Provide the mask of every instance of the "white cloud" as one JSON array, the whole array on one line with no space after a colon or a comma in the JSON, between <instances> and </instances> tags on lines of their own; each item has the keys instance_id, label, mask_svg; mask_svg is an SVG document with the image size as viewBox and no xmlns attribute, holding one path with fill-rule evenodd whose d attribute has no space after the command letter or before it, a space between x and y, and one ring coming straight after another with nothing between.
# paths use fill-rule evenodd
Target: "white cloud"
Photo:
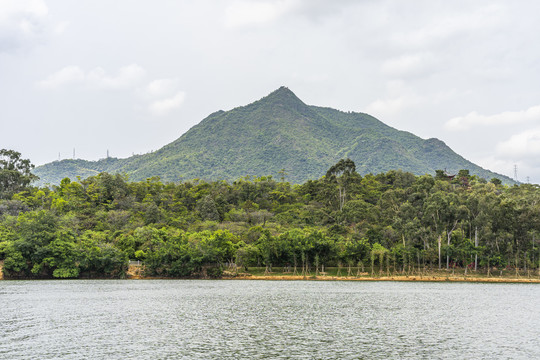
<instances>
[{"instance_id":1,"label":"white cloud","mask_svg":"<svg viewBox=\"0 0 540 360\"><path fill-rule=\"evenodd\" d=\"M150 104L150 112L154 115L158 116L162 116L167 114L171 111L181 106L185 99L185 92L178 92L173 96L168 98L155 101Z\"/></svg>"},{"instance_id":2,"label":"white cloud","mask_svg":"<svg viewBox=\"0 0 540 360\"><path fill-rule=\"evenodd\" d=\"M454 131L467 130L475 126L486 126L501 125L514 124L532 121L540 121L540 106L534 106L522 111L513 111L515 112L508 111L493 115L485 115L479 114L475 111L472 112L464 116L452 118L444 124L445 129Z\"/></svg>"},{"instance_id":3,"label":"white cloud","mask_svg":"<svg viewBox=\"0 0 540 360\"><path fill-rule=\"evenodd\" d=\"M513 135L508 139L498 144L496 149L499 156L507 158L518 159L523 159L528 158L537 160L540 155L540 128L535 128Z\"/></svg>"},{"instance_id":4,"label":"white cloud","mask_svg":"<svg viewBox=\"0 0 540 360\"><path fill-rule=\"evenodd\" d=\"M68 66L52 74L45 79L37 83L42 88L54 89L75 84L85 84L94 88L107 89L122 89L134 87L143 79L146 73L143 68L136 64L132 64L127 66L120 68L116 76L109 76L103 68L99 67L92 70L86 73L78 66Z\"/></svg>"},{"instance_id":5,"label":"white cloud","mask_svg":"<svg viewBox=\"0 0 540 360\"><path fill-rule=\"evenodd\" d=\"M428 52L423 53L409 54L385 60L381 67L383 74L395 77L402 77L413 76L425 73L430 68L434 61L434 58L432 54Z\"/></svg>"},{"instance_id":6,"label":"white cloud","mask_svg":"<svg viewBox=\"0 0 540 360\"><path fill-rule=\"evenodd\" d=\"M395 80L386 82L386 97L375 100L366 107L366 112L374 116L382 118L390 117L399 114L408 109L416 107L425 102L425 97L419 95L412 89L406 86L404 82L400 80Z\"/></svg>"},{"instance_id":7,"label":"white cloud","mask_svg":"<svg viewBox=\"0 0 540 360\"><path fill-rule=\"evenodd\" d=\"M491 155L491 156L479 158L473 161L482 167L503 175L509 176L509 177L513 178L513 173L514 165L516 165L516 162L507 159L503 159L495 155ZM522 162L519 167L522 167Z\"/></svg>"},{"instance_id":8,"label":"white cloud","mask_svg":"<svg viewBox=\"0 0 540 360\"><path fill-rule=\"evenodd\" d=\"M287 16L292 16L318 22L319 20L341 14L348 8L352 6L364 5L366 3L355 0L326 1L328 0L236 0L226 7L224 23L229 27L239 27L270 24Z\"/></svg>"},{"instance_id":9,"label":"white cloud","mask_svg":"<svg viewBox=\"0 0 540 360\"><path fill-rule=\"evenodd\" d=\"M43 0L0 0L0 25L11 24L19 22L30 19L40 18L46 16L48 13L48 8Z\"/></svg>"},{"instance_id":10,"label":"white cloud","mask_svg":"<svg viewBox=\"0 0 540 360\"><path fill-rule=\"evenodd\" d=\"M68 66L54 73L49 76L44 80L38 82L38 86L44 88L51 89L55 89L60 87L77 83L81 83L85 80L85 75L83 71L77 66Z\"/></svg>"},{"instance_id":11,"label":"white cloud","mask_svg":"<svg viewBox=\"0 0 540 360\"><path fill-rule=\"evenodd\" d=\"M37 82L37 86L41 88L54 90L76 85L83 86L89 89L119 90L124 89L133 90L135 96L139 98L138 101L148 107L150 114L157 116L162 116L169 113L183 104L185 97L185 93L177 90L178 84L178 80L173 78L166 78L153 80L144 87L139 87L140 82L146 76L146 72L140 65L132 64L121 68L115 75L108 75L104 68L98 67L86 72L78 66L68 66L50 75L44 80Z\"/></svg>"},{"instance_id":12,"label":"white cloud","mask_svg":"<svg viewBox=\"0 0 540 360\"><path fill-rule=\"evenodd\" d=\"M411 31L406 32L400 31L395 33L392 37L393 42L401 47L412 48L421 48L450 39L458 35L476 33L481 30L495 27L501 24L501 20L504 16L505 8L499 5L490 5L485 7L481 7L471 12L463 11L443 17L434 18L431 22L421 27Z\"/></svg>"},{"instance_id":13,"label":"white cloud","mask_svg":"<svg viewBox=\"0 0 540 360\"><path fill-rule=\"evenodd\" d=\"M54 28L54 33L58 35L63 34L69 26L70 24L70 22L64 21L65 22L58 23Z\"/></svg>"},{"instance_id":14,"label":"white cloud","mask_svg":"<svg viewBox=\"0 0 540 360\"><path fill-rule=\"evenodd\" d=\"M133 64L120 68L117 76L110 76L106 74L105 70L99 67L92 70L87 74L87 79L88 83L99 88L112 89L130 88L140 82L144 77L146 73L143 68L136 64Z\"/></svg>"},{"instance_id":15,"label":"white cloud","mask_svg":"<svg viewBox=\"0 0 540 360\"><path fill-rule=\"evenodd\" d=\"M44 1L40 0L0 0L0 52L7 51L20 46L26 42L33 40L43 32L46 26L46 20L48 13L48 9Z\"/></svg>"},{"instance_id":16,"label":"white cloud","mask_svg":"<svg viewBox=\"0 0 540 360\"><path fill-rule=\"evenodd\" d=\"M178 83L178 79L172 79L168 78L166 79L158 79L154 80L147 85L146 91L149 95L153 97L166 96L170 94L176 90Z\"/></svg>"},{"instance_id":17,"label":"white cloud","mask_svg":"<svg viewBox=\"0 0 540 360\"><path fill-rule=\"evenodd\" d=\"M225 10L225 25L229 27L239 27L264 24L273 22L274 21L284 14L294 9L298 6L299 2L294 0L261 1L235 1Z\"/></svg>"},{"instance_id":18,"label":"white cloud","mask_svg":"<svg viewBox=\"0 0 540 360\"><path fill-rule=\"evenodd\" d=\"M389 115L393 115L400 112L404 107L407 107L407 100L403 95L402 97L387 99L378 99L368 105L366 109L366 112L375 116L384 118L384 117Z\"/></svg>"},{"instance_id":19,"label":"white cloud","mask_svg":"<svg viewBox=\"0 0 540 360\"><path fill-rule=\"evenodd\" d=\"M496 153L488 157L481 158L476 161L476 163L485 168L507 176L514 179L514 170L517 165L517 180L524 183L529 182L540 184L540 160L538 156L539 152L535 157L533 154L523 154L526 156L520 156L520 149L513 149L510 151L519 150L511 155L504 152L512 146L509 142L504 142L497 147Z\"/></svg>"},{"instance_id":20,"label":"white cloud","mask_svg":"<svg viewBox=\"0 0 540 360\"><path fill-rule=\"evenodd\" d=\"M184 91L178 91L178 79L172 78L165 78L161 79L157 79L150 82L145 88L139 89L138 94L141 99L147 104L149 113L155 116L162 116L166 115L175 109L179 107L184 103L185 95Z\"/></svg>"}]
</instances>

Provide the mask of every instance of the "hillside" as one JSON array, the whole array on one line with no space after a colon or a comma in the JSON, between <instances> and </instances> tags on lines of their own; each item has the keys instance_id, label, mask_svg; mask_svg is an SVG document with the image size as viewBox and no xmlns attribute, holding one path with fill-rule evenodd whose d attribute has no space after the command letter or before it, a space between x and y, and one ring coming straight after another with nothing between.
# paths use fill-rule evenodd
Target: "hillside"
<instances>
[{"instance_id":1,"label":"hillside","mask_svg":"<svg viewBox=\"0 0 540 360\"><path fill-rule=\"evenodd\" d=\"M359 174L386 172L393 169L399 169L417 174L434 174L436 169L446 169L450 174L462 169L469 169L471 173L487 179L497 177L506 183L513 183L510 178L486 170L461 157L438 139L422 139L410 133L397 130L366 114L340 111L329 108L305 105L289 88L282 87L267 96L246 106L239 107L229 111L219 111L210 115L173 142L152 153L121 159L110 158L94 162L82 160L70 160L56 161L36 168L34 173L41 178L40 183L58 183L64 177L85 178L103 171L128 174L130 180L141 180L158 175L162 180L175 182L197 178L208 180L233 180L246 175L277 175L280 170L285 169L287 181L298 183L321 177L329 167L342 158L350 158L356 163Z\"/></svg>"}]
</instances>

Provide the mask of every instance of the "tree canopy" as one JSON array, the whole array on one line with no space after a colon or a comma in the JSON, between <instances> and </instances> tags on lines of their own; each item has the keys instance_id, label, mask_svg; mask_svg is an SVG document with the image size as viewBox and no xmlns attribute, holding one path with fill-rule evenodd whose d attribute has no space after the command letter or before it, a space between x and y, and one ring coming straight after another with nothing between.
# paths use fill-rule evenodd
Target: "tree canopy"
<instances>
[{"instance_id":1,"label":"tree canopy","mask_svg":"<svg viewBox=\"0 0 540 360\"><path fill-rule=\"evenodd\" d=\"M509 186L493 183L461 171L453 178L427 175L417 176L400 170L360 176L351 160L341 160L321 178L296 185L270 177L242 177L233 182L195 180L176 183L162 182L158 177L130 183L124 175L100 174L76 181L65 179L57 186L39 188L28 185L28 178L6 192L0 203L0 260L4 260L4 276L14 278L87 277L122 277L126 272L129 259L142 261L147 275L172 277L213 277L231 268L241 271L247 267L261 267L270 272L277 267L300 274L319 273L332 266L349 274L366 270L374 274L460 268L487 272L495 269L539 270L540 248L540 189L538 185L524 184ZM17 165L3 165L6 169L15 168L23 176L31 164L22 162Z\"/></svg>"},{"instance_id":2,"label":"tree canopy","mask_svg":"<svg viewBox=\"0 0 540 360\"><path fill-rule=\"evenodd\" d=\"M11 197L13 194L22 190L26 187L33 181L39 179L31 172L34 166L28 159L22 159L20 153L13 150L1 149L0 152L0 198L6 199Z\"/></svg>"}]
</instances>

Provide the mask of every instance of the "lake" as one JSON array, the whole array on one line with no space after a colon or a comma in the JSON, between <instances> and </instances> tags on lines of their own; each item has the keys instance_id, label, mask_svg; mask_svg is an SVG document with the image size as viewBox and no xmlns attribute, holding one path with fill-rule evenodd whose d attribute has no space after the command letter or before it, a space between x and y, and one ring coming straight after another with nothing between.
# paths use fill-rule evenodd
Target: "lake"
<instances>
[{"instance_id":1,"label":"lake","mask_svg":"<svg viewBox=\"0 0 540 360\"><path fill-rule=\"evenodd\" d=\"M0 359L389 359L540 359L540 285L533 284L353 282L194 280L59 280L55 281L0 281Z\"/></svg>"}]
</instances>

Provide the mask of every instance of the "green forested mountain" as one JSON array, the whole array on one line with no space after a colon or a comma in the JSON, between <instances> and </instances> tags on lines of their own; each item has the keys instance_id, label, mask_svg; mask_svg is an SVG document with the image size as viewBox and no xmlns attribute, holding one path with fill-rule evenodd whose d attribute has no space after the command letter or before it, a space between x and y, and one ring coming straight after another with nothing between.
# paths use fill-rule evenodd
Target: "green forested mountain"
<instances>
[{"instance_id":1,"label":"green forested mountain","mask_svg":"<svg viewBox=\"0 0 540 360\"><path fill-rule=\"evenodd\" d=\"M267 96L251 104L228 111L219 111L210 115L175 141L152 153L121 159L110 158L98 161L70 160L57 161L36 168L33 172L41 178L41 183L58 184L65 176L75 180L79 176L83 178L105 171L111 173L126 173L134 181L159 176L162 180L175 182L198 178L208 180L234 180L245 175L270 175L276 176L284 168L288 182L298 183L321 177L330 166L342 158L349 158L355 161L359 174L380 173L392 170L403 170L419 175L434 174L436 169L446 169L450 173L456 173L461 169L468 169L470 173L488 179L496 177L507 183L512 183L511 179L484 169L461 157L438 139L422 139L410 133L391 128L370 115L307 105L286 87L282 87Z\"/></svg>"}]
</instances>

